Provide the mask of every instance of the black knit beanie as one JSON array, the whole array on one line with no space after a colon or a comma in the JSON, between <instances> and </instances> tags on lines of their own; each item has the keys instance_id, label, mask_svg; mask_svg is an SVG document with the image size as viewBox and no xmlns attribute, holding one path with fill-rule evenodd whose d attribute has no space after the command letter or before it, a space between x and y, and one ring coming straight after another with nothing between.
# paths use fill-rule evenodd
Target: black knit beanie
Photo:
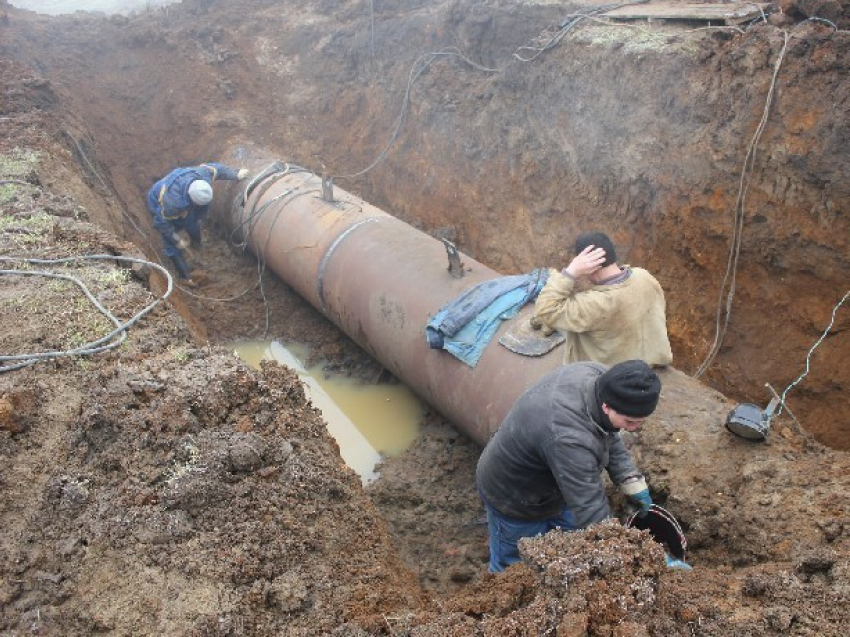
<instances>
[{"instance_id":1,"label":"black knit beanie","mask_svg":"<svg viewBox=\"0 0 850 637\"><path fill-rule=\"evenodd\" d=\"M661 387L661 382L657 375L643 360L631 360L614 365L600 376L598 382L598 393L600 402L606 404L617 412L627 416L636 417L645 417L653 413L658 403Z\"/></svg>"}]
</instances>

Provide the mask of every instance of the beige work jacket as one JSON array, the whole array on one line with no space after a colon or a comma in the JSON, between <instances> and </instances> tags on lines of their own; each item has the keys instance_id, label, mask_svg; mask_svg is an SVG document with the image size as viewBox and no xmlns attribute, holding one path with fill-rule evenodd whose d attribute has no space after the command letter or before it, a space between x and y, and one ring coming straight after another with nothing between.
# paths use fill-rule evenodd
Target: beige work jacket
<instances>
[{"instance_id":1,"label":"beige work jacket","mask_svg":"<svg viewBox=\"0 0 850 637\"><path fill-rule=\"evenodd\" d=\"M549 279L535 302L535 315L543 324L564 334L566 338L563 362L595 361L609 365L627 360L640 359L653 366L664 366L672 363L672 353L667 334L664 293L659 283L650 273L641 268L631 268L631 274L624 282L608 285L594 285L577 291L575 279L551 269Z\"/></svg>"}]
</instances>

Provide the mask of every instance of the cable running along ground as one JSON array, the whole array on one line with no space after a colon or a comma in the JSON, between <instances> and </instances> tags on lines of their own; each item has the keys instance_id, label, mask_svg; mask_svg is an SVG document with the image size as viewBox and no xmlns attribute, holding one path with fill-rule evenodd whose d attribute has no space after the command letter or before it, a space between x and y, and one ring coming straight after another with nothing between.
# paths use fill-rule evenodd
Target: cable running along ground
<instances>
[{"instance_id":1,"label":"cable running along ground","mask_svg":"<svg viewBox=\"0 0 850 637\"><path fill-rule=\"evenodd\" d=\"M115 325L115 329L107 335L76 348L17 355L1 355L0 361L10 363L0 367L0 373L24 368L39 361L74 356L92 355L116 348L127 338L126 330L136 323L173 292L173 281L170 273L160 265L143 259L110 255L84 255L80 256L48 260L11 257L0 257L0 262L11 263L15 262L39 265L52 265L65 264L83 260L112 260L145 265L155 268L165 275L167 282L166 292L122 324L108 309L106 309L79 278L69 275L37 270L22 270L18 269L0 270L0 275L39 276L68 280L77 285L96 308Z\"/></svg>"}]
</instances>

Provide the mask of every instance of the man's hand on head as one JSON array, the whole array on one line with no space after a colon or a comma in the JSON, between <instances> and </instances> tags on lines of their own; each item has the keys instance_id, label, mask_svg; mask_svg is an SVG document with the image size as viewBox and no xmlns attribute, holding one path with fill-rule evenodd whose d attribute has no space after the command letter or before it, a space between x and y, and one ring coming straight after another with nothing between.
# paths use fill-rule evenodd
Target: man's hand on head
<instances>
[{"instance_id":1,"label":"man's hand on head","mask_svg":"<svg viewBox=\"0 0 850 637\"><path fill-rule=\"evenodd\" d=\"M576 256L565 270L565 273L577 280L578 279L590 275L602 268L606 257L605 249L589 245Z\"/></svg>"}]
</instances>

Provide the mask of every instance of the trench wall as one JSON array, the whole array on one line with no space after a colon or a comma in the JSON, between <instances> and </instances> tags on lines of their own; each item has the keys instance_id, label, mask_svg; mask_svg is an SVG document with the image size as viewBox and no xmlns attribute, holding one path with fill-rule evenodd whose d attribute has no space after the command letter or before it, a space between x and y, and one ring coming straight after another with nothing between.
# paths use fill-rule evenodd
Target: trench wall
<instances>
[{"instance_id":1,"label":"trench wall","mask_svg":"<svg viewBox=\"0 0 850 637\"><path fill-rule=\"evenodd\" d=\"M177 163L213 159L236 139L253 139L304 166L334 175L337 183L419 229L456 240L465 253L503 273L567 264L574 234L593 227L613 235L622 261L654 271L667 292L669 326L677 367L692 374L716 350L703 379L734 398L767 404L766 382L781 392L806 369L807 355L836 312L832 328L812 356L810 373L787 397L795 414L824 442L845 449L850 443L841 423L847 422L847 310L837 305L846 291L848 256L847 67L847 34L822 24L777 18L745 29L707 29L698 24L606 24L586 19L550 47L564 18L583 5L493 3L382 3L371 12L350 3L302 1L283 8L260 0L240 4L188 1L168 9L123 18L39 18L11 11L0 51L32 65L56 86L90 132L89 146L124 206L145 224L141 195L152 180ZM727 327L718 342L718 323Z\"/></svg>"}]
</instances>

